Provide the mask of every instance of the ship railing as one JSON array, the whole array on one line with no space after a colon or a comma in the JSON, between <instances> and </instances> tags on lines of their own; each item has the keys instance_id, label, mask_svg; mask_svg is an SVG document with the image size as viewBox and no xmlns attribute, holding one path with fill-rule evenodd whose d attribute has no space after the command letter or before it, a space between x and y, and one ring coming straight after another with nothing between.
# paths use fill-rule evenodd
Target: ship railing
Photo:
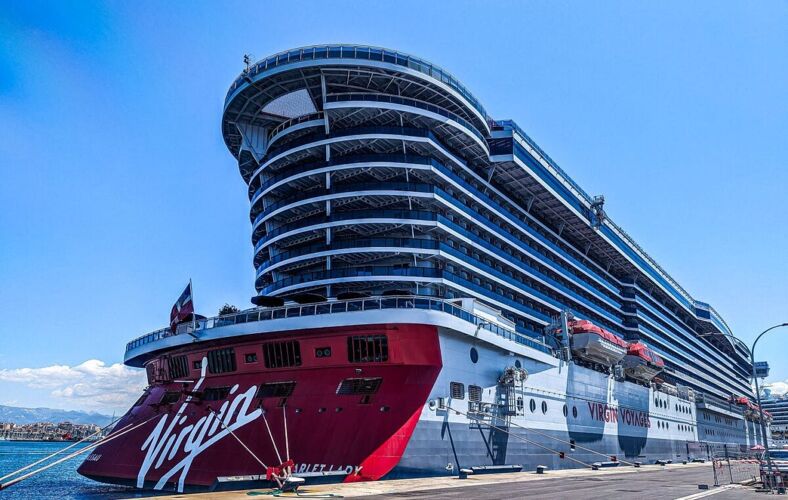
<instances>
[{"instance_id":1,"label":"ship railing","mask_svg":"<svg viewBox=\"0 0 788 500\"><path fill-rule=\"evenodd\" d=\"M419 100L383 94L356 93L351 92L347 93L334 94L326 96L326 102L344 102L361 101L380 102L408 106L417 108L437 114L454 121L465 128L474 135L486 146L487 142L485 138L473 124L457 115L442 108Z\"/></svg>"},{"instance_id":2,"label":"ship railing","mask_svg":"<svg viewBox=\"0 0 788 500\"><path fill-rule=\"evenodd\" d=\"M489 116L477 98L455 77L447 71L423 59L400 52L380 47L375 47L355 45L318 45L293 49L273 55L250 66L233 82L225 98L225 107L229 103L237 89L262 72L267 71L282 65L312 60L335 59L349 58L383 62L405 67L430 76L458 92L478 113L486 121L490 120Z\"/></svg>"},{"instance_id":3,"label":"ship railing","mask_svg":"<svg viewBox=\"0 0 788 500\"><path fill-rule=\"evenodd\" d=\"M317 112L308 114L289 119L283 122L269 132L268 137L269 144L274 137L284 130L292 126L302 123L315 120L320 120L324 119L324 114L321 110Z\"/></svg>"},{"instance_id":4,"label":"ship railing","mask_svg":"<svg viewBox=\"0 0 788 500\"><path fill-rule=\"evenodd\" d=\"M554 349L538 340L483 318L444 299L416 296L380 296L346 300L327 301L310 304L299 304L268 308L256 308L238 313L197 320L196 322L183 322L174 329L164 328L140 337L127 343L126 352L162 339L183 334L194 334L199 337L200 332L214 328L253 322L328 314L358 312L388 309L410 309L429 310L443 312L473 324L479 329L484 329L496 335L554 356Z\"/></svg>"}]
</instances>

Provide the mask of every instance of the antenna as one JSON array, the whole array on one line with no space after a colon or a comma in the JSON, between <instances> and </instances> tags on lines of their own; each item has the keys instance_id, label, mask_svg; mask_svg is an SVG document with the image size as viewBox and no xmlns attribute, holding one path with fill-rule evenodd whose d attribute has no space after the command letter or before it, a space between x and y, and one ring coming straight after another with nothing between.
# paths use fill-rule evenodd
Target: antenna
<instances>
[{"instance_id":1,"label":"antenna","mask_svg":"<svg viewBox=\"0 0 788 500\"><path fill-rule=\"evenodd\" d=\"M605 200L604 195L598 195L593 197L593 201L591 204L591 221L593 229L599 229L603 223L606 218L606 215L603 208Z\"/></svg>"},{"instance_id":2,"label":"antenna","mask_svg":"<svg viewBox=\"0 0 788 500\"><path fill-rule=\"evenodd\" d=\"M246 53L245 53L243 57L243 60L245 67L244 73L249 73L250 69L250 65L252 64L253 59L253 55Z\"/></svg>"}]
</instances>

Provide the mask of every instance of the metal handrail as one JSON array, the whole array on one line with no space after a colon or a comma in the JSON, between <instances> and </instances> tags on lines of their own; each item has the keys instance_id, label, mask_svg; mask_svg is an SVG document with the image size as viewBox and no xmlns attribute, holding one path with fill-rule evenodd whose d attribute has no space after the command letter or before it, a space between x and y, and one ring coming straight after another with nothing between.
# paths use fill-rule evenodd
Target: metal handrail
<instances>
[{"instance_id":1,"label":"metal handrail","mask_svg":"<svg viewBox=\"0 0 788 500\"><path fill-rule=\"evenodd\" d=\"M252 225L255 226L263 219L267 217L276 210L298 202L333 194L344 194L364 191L385 192L389 191L406 192L433 193L436 188L429 184L424 183L406 182L391 182L387 183L373 182L365 182L361 183L337 186L319 193L310 192L302 193L289 197L266 206L255 218Z\"/></svg>"},{"instance_id":2,"label":"metal handrail","mask_svg":"<svg viewBox=\"0 0 788 500\"><path fill-rule=\"evenodd\" d=\"M370 209L368 210L359 210L348 212L338 212L332 213L329 217L322 214L316 216L312 216L289 223L284 224L268 231L256 241L254 243L254 250L256 254L267 241L282 234L307 227L317 224L334 222L353 219L376 218L392 218L413 220L432 221L437 220L437 213L423 210L386 210Z\"/></svg>"},{"instance_id":3,"label":"metal handrail","mask_svg":"<svg viewBox=\"0 0 788 500\"><path fill-rule=\"evenodd\" d=\"M477 128L477 127L461 117L442 108L425 102L410 98L403 97L384 94L375 94L354 92L326 95L326 102L336 103L341 102L363 101L396 104L413 107L434 113L450 119L469 130L473 134L487 147L487 142L483 134Z\"/></svg>"},{"instance_id":4,"label":"metal handrail","mask_svg":"<svg viewBox=\"0 0 788 500\"><path fill-rule=\"evenodd\" d=\"M271 143L273 138L280 132L289 127L295 125L305 122L315 120L322 120L324 117L324 111L319 111L317 112L303 115L284 121L274 128L268 133L268 138L269 144Z\"/></svg>"},{"instance_id":5,"label":"metal handrail","mask_svg":"<svg viewBox=\"0 0 788 500\"><path fill-rule=\"evenodd\" d=\"M454 304L450 300L419 296L381 296L358 299L328 301L312 304L287 305L271 308L257 308L233 314L198 320L195 328L189 321L178 325L174 332L169 328L163 328L137 338L127 343L126 352L162 339L174 336L199 332L214 328L244 323L297 317L387 309L409 309L432 310L447 313L485 329L497 335L552 355L554 352L552 348L540 341L494 323Z\"/></svg>"},{"instance_id":6,"label":"metal handrail","mask_svg":"<svg viewBox=\"0 0 788 500\"><path fill-rule=\"evenodd\" d=\"M434 78L450 87L461 95L481 116L485 122L489 122L490 118L478 99L455 77L447 71L423 59L402 52L380 47L346 44L326 44L297 48L278 53L259 61L252 65L237 78L230 87L225 98L225 108L238 88L260 72L275 68L279 66L303 61L344 58L379 61L409 68Z\"/></svg>"},{"instance_id":7,"label":"metal handrail","mask_svg":"<svg viewBox=\"0 0 788 500\"><path fill-rule=\"evenodd\" d=\"M378 154L356 155L349 157L343 157L333 160L301 164L276 173L266 177L250 198L253 209L261 193L275 184L284 180L310 171L328 167L341 166L352 166L361 163L386 163L407 164L430 165L438 161L431 157L418 155L393 154L389 153L387 154Z\"/></svg>"}]
</instances>

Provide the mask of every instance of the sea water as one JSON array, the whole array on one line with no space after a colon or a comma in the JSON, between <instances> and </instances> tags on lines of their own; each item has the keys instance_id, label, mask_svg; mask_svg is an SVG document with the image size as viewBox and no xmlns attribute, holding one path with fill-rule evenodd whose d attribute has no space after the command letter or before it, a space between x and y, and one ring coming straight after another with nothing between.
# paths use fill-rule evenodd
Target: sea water
<instances>
[{"instance_id":1,"label":"sea water","mask_svg":"<svg viewBox=\"0 0 788 500\"><path fill-rule=\"evenodd\" d=\"M43 499L111 499L132 498L151 495L150 493L144 494L132 488L102 484L79 475L75 470L88 453L84 453L18 483L0 492L0 500ZM72 444L67 442L1 441L0 442L0 477L45 457ZM24 474L52 462L73 452L84 445L80 445L67 451L22 473ZM3 483L13 479L8 477Z\"/></svg>"}]
</instances>

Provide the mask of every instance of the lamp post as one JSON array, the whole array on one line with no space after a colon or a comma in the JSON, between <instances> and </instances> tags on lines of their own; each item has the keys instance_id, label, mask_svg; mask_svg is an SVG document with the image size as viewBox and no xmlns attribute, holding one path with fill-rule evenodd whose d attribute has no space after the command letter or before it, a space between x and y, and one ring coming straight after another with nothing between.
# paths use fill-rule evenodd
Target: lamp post
<instances>
[{"instance_id":1,"label":"lamp post","mask_svg":"<svg viewBox=\"0 0 788 500\"><path fill-rule=\"evenodd\" d=\"M732 338L747 350L750 356L752 371L752 377L755 383L755 389L756 397L759 413L759 420L762 439L766 457L769 474L773 473L769 450L766 428L763 421L763 411L761 407L760 391L755 369L755 347L762 336L772 330L781 327L787 327L788 323L783 323L772 326L760 333L756 338L751 348L747 348L746 344L735 336L725 333L700 334L699 337L703 337L715 335L724 335ZM769 486L771 492L771 483Z\"/></svg>"},{"instance_id":2,"label":"lamp post","mask_svg":"<svg viewBox=\"0 0 788 500\"><path fill-rule=\"evenodd\" d=\"M770 457L769 447L767 438L766 427L763 421L763 411L761 405L760 392L756 375L755 366L755 348L758 341L763 335L772 330L780 327L784 327L788 326L788 323L780 323L782 324L775 325L765 330L760 334L756 338L750 350L752 369L752 374L755 384L756 397L759 411L760 412L759 419L764 447L767 460L769 474L772 475L772 465ZM771 479L769 487L771 492Z\"/></svg>"}]
</instances>

